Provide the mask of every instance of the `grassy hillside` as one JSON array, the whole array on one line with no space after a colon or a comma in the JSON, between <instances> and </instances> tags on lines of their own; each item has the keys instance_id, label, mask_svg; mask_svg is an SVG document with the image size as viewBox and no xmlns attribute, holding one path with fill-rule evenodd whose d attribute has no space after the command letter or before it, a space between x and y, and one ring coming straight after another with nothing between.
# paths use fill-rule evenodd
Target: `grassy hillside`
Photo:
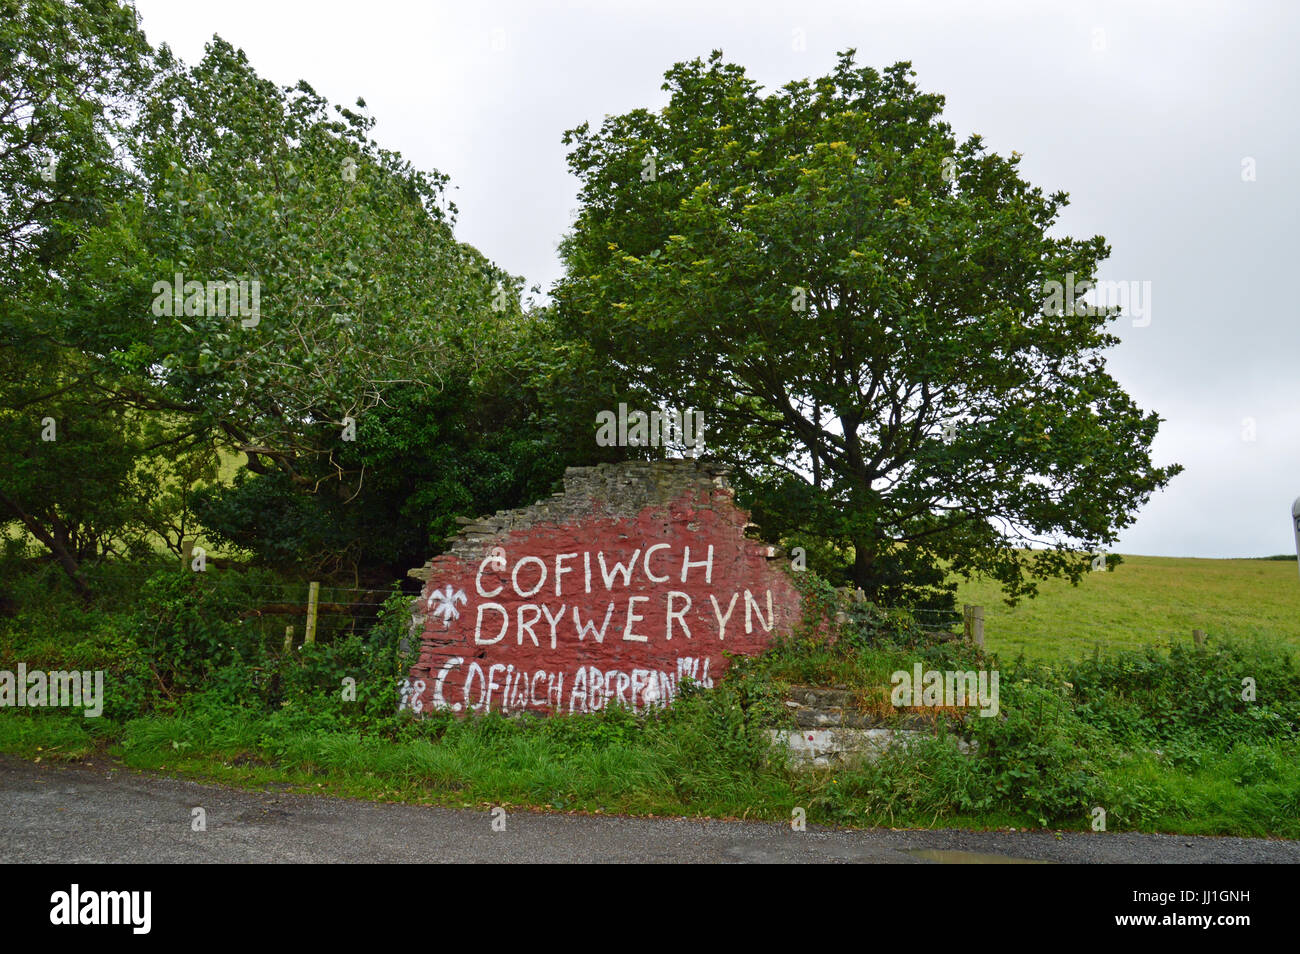
<instances>
[{"instance_id":1,"label":"grassy hillside","mask_svg":"<svg viewBox=\"0 0 1300 954\"><path fill-rule=\"evenodd\" d=\"M1173 641L1191 642L1192 629L1204 629L1210 637L1278 637L1300 647L1300 577L1295 560L1234 560L1125 556L1123 564L1107 572L1090 573L1077 588L1056 580L1041 585L1038 599L1024 601L1014 609L1002 602L999 586L990 580L960 584L957 602L985 606L986 647L1008 659L1023 651L1028 657L1048 661L1079 657L1095 648L1136 648L1148 644L1168 645Z\"/></svg>"}]
</instances>

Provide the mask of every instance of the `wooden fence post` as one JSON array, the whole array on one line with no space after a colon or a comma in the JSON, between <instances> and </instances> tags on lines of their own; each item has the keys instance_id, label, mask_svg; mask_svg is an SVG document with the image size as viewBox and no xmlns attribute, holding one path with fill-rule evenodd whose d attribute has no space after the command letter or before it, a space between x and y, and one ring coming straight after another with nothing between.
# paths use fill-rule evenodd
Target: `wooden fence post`
<instances>
[{"instance_id":1,"label":"wooden fence post","mask_svg":"<svg viewBox=\"0 0 1300 954\"><path fill-rule=\"evenodd\" d=\"M320 582L314 581L310 583L305 636L305 644L314 644L316 637L317 615Z\"/></svg>"},{"instance_id":2,"label":"wooden fence post","mask_svg":"<svg viewBox=\"0 0 1300 954\"><path fill-rule=\"evenodd\" d=\"M294 626L290 624L286 626L283 646L283 650L286 654L292 651L294 630Z\"/></svg>"},{"instance_id":3,"label":"wooden fence post","mask_svg":"<svg viewBox=\"0 0 1300 954\"><path fill-rule=\"evenodd\" d=\"M963 613L964 625L964 636L966 641L972 643L982 649L984 648L984 611L982 606L964 605Z\"/></svg>"},{"instance_id":4,"label":"wooden fence post","mask_svg":"<svg viewBox=\"0 0 1300 954\"><path fill-rule=\"evenodd\" d=\"M1206 635L1204 631L1199 629L1193 629L1193 637L1194 645L1198 647L1204 647Z\"/></svg>"}]
</instances>

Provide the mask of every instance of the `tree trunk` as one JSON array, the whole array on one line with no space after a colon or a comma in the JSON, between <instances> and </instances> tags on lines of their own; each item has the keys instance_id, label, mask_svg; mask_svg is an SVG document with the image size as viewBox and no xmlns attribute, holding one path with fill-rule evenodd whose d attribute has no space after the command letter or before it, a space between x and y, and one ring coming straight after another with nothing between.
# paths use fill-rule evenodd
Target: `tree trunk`
<instances>
[{"instance_id":1,"label":"tree trunk","mask_svg":"<svg viewBox=\"0 0 1300 954\"><path fill-rule=\"evenodd\" d=\"M873 541L865 537L854 537L853 542L855 554L852 574L855 585L863 589L870 599L874 588L869 584L872 574L876 555Z\"/></svg>"},{"instance_id":2,"label":"tree trunk","mask_svg":"<svg viewBox=\"0 0 1300 954\"><path fill-rule=\"evenodd\" d=\"M815 488L820 491L822 483L821 476L821 459L816 444L808 444L811 456L813 481ZM816 430L820 433L821 427L821 409L819 404L815 404L814 409L814 422Z\"/></svg>"},{"instance_id":3,"label":"tree trunk","mask_svg":"<svg viewBox=\"0 0 1300 954\"><path fill-rule=\"evenodd\" d=\"M13 511L32 534L47 547L71 580L78 593L87 602L92 596L90 589L80 577L78 564L68 549L33 517L25 512L17 503L0 491L0 500Z\"/></svg>"}]
</instances>

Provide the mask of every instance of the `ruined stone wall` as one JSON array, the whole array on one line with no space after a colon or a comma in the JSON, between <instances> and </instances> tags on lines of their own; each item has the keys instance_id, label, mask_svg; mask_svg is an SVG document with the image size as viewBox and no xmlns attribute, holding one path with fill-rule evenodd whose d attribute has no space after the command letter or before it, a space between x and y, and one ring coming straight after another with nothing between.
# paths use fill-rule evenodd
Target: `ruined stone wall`
<instances>
[{"instance_id":1,"label":"ruined stone wall","mask_svg":"<svg viewBox=\"0 0 1300 954\"><path fill-rule=\"evenodd\" d=\"M685 678L707 688L727 667L723 653L756 654L799 621L800 601L777 549L744 536L749 516L734 504L724 467L695 459L598 465L566 470L563 492L525 508L465 522L448 551L411 573L425 583L413 610L413 628L421 637L421 652L404 690L402 705L416 710L590 712L618 703L637 710L670 704Z\"/></svg>"}]
</instances>

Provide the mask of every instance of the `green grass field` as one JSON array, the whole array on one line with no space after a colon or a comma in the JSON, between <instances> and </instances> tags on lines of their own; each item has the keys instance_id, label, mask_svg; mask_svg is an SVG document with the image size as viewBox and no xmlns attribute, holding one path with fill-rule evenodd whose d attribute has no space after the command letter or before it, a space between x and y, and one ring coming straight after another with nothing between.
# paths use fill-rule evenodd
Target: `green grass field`
<instances>
[{"instance_id":1,"label":"green grass field","mask_svg":"<svg viewBox=\"0 0 1300 954\"><path fill-rule=\"evenodd\" d=\"M1202 629L1211 637L1275 637L1300 647L1300 577L1295 560L1174 558L1125 555L1123 564L1108 571L1088 574L1077 588L1056 579L1040 585L1039 596L1012 608L1004 604L999 586L993 581L962 582L958 590L958 603L984 606L986 647L1007 659L1023 653L1028 657L1047 662L1075 658L1100 646L1103 650L1191 642L1193 629Z\"/></svg>"}]
</instances>

